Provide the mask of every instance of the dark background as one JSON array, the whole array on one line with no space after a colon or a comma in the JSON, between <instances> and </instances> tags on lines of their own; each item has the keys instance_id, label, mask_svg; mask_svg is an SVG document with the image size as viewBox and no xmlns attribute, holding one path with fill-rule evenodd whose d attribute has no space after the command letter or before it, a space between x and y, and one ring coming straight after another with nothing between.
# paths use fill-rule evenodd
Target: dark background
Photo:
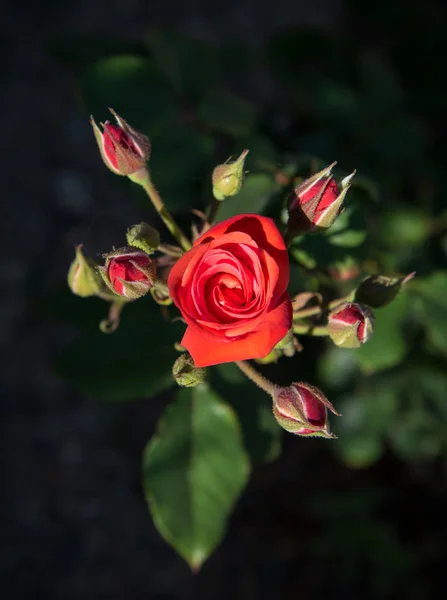
<instances>
[{"instance_id":1,"label":"dark background","mask_svg":"<svg viewBox=\"0 0 447 600\"><path fill-rule=\"evenodd\" d=\"M327 449L327 442L284 437L284 453L275 463L255 469L250 484L236 508L224 542L196 577L154 530L140 487L140 455L170 394L138 403L109 404L84 397L52 374L53 359L72 336L72 330L42 318L42 297L64 281L75 243L85 242L98 251L141 215L101 164L85 111L79 106L73 72L47 49L49 36L107 34L138 43L152 27L176 25L191 36L217 43L232 40L260 53L272 35L289 26L309 26L330 35L335 51L348 37L391 58L407 88L409 101L429 131L424 167L429 174L432 164L445 158L444 57L447 26L441 2L392 1L367 4L337 0L290 1L228 0L224 3L126 0L47 2L9 2L0 9L0 63L2 67L1 130L2 225L0 338L2 349L2 499L5 506L0 563L2 575L0 594L3 599L193 599L236 599L345 597L426 599L445 593L446 484L444 463L441 459L410 465L389 451L372 467L362 470L346 469ZM273 100L286 108L292 98L257 71L238 83L241 92L260 103Z\"/></svg>"}]
</instances>

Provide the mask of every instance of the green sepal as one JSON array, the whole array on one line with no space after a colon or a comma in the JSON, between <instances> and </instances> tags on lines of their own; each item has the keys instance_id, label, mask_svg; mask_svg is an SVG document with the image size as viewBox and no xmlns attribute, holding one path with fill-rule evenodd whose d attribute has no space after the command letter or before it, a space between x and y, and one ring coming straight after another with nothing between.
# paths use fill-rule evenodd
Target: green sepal
<instances>
[{"instance_id":1,"label":"green sepal","mask_svg":"<svg viewBox=\"0 0 447 600\"><path fill-rule=\"evenodd\" d=\"M168 306L172 304L172 299L169 293L169 289L165 283L159 280L155 280L154 285L150 290L152 297L156 303L162 306Z\"/></svg>"},{"instance_id":2,"label":"green sepal","mask_svg":"<svg viewBox=\"0 0 447 600\"><path fill-rule=\"evenodd\" d=\"M126 236L127 242L130 246L135 247L143 251L149 255L155 252L158 248L160 244L160 235L157 230L145 222L140 222L142 223L133 226L128 229Z\"/></svg>"},{"instance_id":3,"label":"green sepal","mask_svg":"<svg viewBox=\"0 0 447 600\"><path fill-rule=\"evenodd\" d=\"M355 301L361 303L365 304L373 308L380 308L387 305L397 296L403 285L414 277L415 271L403 277L388 277L380 275L372 275L365 278L360 284L356 292Z\"/></svg>"},{"instance_id":4,"label":"green sepal","mask_svg":"<svg viewBox=\"0 0 447 600\"><path fill-rule=\"evenodd\" d=\"M317 233L321 231L327 230L335 221L339 215L342 211L342 206L350 186L350 178L343 188L342 191L334 202L323 211L315 223L314 227L313 232ZM353 177L355 173L355 170L349 177Z\"/></svg>"},{"instance_id":5,"label":"green sepal","mask_svg":"<svg viewBox=\"0 0 447 600\"><path fill-rule=\"evenodd\" d=\"M206 368L201 368L195 367L194 361L189 353L185 352L180 355L176 360L172 368L173 377L177 384L182 387L194 387L205 381L207 372Z\"/></svg>"},{"instance_id":6,"label":"green sepal","mask_svg":"<svg viewBox=\"0 0 447 600\"><path fill-rule=\"evenodd\" d=\"M73 293L81 297L102 296L105 291L105 287L96 269L97 265L93 260L86 258L82 252L82 244L76 247L76 256L69 269L67 280L70 288Z\"/></svg>"}]
</instances>

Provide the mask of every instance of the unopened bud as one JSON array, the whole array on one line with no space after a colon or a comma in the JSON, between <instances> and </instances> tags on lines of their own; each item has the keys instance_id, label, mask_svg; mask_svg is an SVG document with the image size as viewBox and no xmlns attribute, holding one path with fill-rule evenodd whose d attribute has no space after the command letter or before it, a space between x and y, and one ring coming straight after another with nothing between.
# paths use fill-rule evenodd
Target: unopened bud
<instances>
[{"instance_id":1,"label":"unopened bud","mask_svg":"<svg viewBox=\"0 0 447 600\"><path fill-rule=\"evenodd\" d=\"M133 226L128 230L126 237L129 246L135 247L141 250L147 254L151 254L157 250L160 244L160 235L156 229L144 222L141 223Z\"/></svg>"},{"instance_id":2,"label":"unopened bud","mask_svg":"<svg viewBox=\"0 0 447 600\"><path fill-rule=\"evenodd\" d=\"M244 168L244 162L249 150L244 150L237 160L231 162L227 162L216 167L213 172L212 176L213 192L214 197L220 201L228 197L236 195L240 191L243 182Z\"/></svg>"},{"instance_id":3,"label":"unopened bud","mask_svg":"<svg viewBox=\"0 0 447 600\"><path fill-rule=\"evenodd\" d=\"M206 380L206 368L199 368L195 367L193 359L189 353L185 352L178 357L175 362L172 369L173 376L177 384L183 387L194 387Z\"/></svg>"},{"instance_id":4,"label":"unopened bud","mask_svg":"<svg viewBox=\"0 0 447 600\"><path fill-rule=\"evenodd\" d=\"M99 295L102 291L107 290L96 268L97 265L90 259L85 257L82 251L82 245L76 246L76 256L70 267L68 275L68 284L72 292L77 295L83 297L87 297Z\"/></svg>"},{"instance_id":5,"label":"unopened bud","mask_svg":"<svg viewBox=\"0 0 447 600\"><path fill-rule=\"evenodd\" d=\"M406 276L399 278L393 278L380 275L375 275L369 276L362 281L356 292L355 300L368 305L373 308L379 308L384 306L391 302L396 296L404 284L413 278L415 274L414 272Z\"/></svg>"},{"instance_id":6,"label":"unopened bud","mask_svg":"<svg viewBox=\"0 0 447 600\"><path fill-rule=\"evenodd\" d=\"M149 160L151 151L151 147L149 139L145 135L133 128L123 119L111 109L109 109L117 121L116 125L106 121L102 126L104 131L101 131L91 116L91 122L101 155L106 166L116 174L120 175L129 176L135 181L138 182L145 180L148 176L146 165Z\"/></svg>"},{"instance_id":7,"label":"unopened bud","mask_svg":"<svg viewBox=\"0 0 447 600\"><path fill-rule=\"evenodd\" d=\"M292 238L305 232L316 232L327 229L332 225L341 211L343 202L350 185L351 180L355 172L341 182L341 192L339 192L338 185L331 171L336 162L307 179L297 186L289 198L287 204L289 216L288 229L288 237Z\"/></svg>"},{"instance_id":8,"label":"unopened bud","mask_svg":"<svg viewBox=\"0 0 447 600\"><path fill-rule=\"evenodd\" d=\"M273 398L273 414L281 427L287 431L297 435L308 436L315 436L329 438L336 437L330 432L327 414L327 409L337 415L339 415L330 402L318 388L307 383L292 383L290 386L277 388L274 393Z\"/></svg>"},{"instance_id":9,"label":"unopened bud","mask_svg":"<svg viewBox=\"0 0 447 600\"><path fill-rule=\"evenodd\" d=\"M106 261L104 267L98 267L98 271L100 272L105 283L114 293L128 300L135 300L145 295L151 288L154 282L156 271L155 265L148 255L144 252L133 248L125 247L104 255Z\"/></svg>"},{"instance_id":10,"label":"unopened bud","mask_svg":"<svg viewBox=\"0 0 447 600\"><path fill-rule=\"evenodd\" d=\"M329 314L328 323L328 329L329 335L334 343L338 346L344 348L358 348L370 338L373 332L374 317L372 312L366 307L360 304L349 302L344 302L337 307Z\"/></svg>"}]
</instances>

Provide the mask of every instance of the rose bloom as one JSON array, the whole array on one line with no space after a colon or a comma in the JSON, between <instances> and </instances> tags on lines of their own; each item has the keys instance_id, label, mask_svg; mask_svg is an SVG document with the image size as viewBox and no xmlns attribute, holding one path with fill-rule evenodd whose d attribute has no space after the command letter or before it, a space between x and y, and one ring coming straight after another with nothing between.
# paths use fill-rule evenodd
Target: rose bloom
<instances>
[{"instance_id":1,"label":"rose bloom","mask_svg":"<svg viewBox=\"0 0 447 600\"><path fill-rule=\"evenodd\" d=\"M266 357L275 345L285 337L292 325L292 306L287 290L289 279L289 262L284 240L271 219L253 214L242 214L227 220L212 227L195 242L192 249L185 253L176 263L169 274L168 283L171 296L188 326L181 343L191 354L197 367L201 367L240 360Z\"/></svg>"}]
</instances>

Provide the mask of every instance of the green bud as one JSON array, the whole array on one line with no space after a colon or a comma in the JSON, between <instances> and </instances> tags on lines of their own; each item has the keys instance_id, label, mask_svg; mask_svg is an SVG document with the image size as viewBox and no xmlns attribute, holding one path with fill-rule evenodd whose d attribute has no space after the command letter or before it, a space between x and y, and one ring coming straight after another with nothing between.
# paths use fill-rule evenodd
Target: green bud
<instances>
[{"instance_id":1,"label":"green bud","mask_svg":"<svg viewBox=\"0 0 447 600\"><path fill-rule=\"evenodd\" d=\"M178 357L173 366L172 371L174 379L179 386L186 387L194 387L206 380L206 368L196 368L193 359L189 353L185 352Z\"/></svg>"},{"instance_id":2,"label":"green bud","mask_svg":"<svg viewBox=\"0 0 447 600\"><path fill-rule=\"evenodd\" d=\"M70 267L68 275L68 285L73 293L81 297L87 297L99 295L106 290L105 286L100 275L97 271L95 262L93 260L86 258L82 252L82 244L76 247L76 256Z\"/></svg>"},{"instance_id":3,"label":"green bud","mask_svg":"<svg viewBox=\"0 0 447 600\"><path fill-rule=\"evenodd\" d=\"M244 150L236 161L225 163L217 166L214 170L212 175L213 193L214 197L218 200L221 201L228 197L234 196L240 191L243 182L244 168L244 162L249 150Z\"/></svg>"},{"instance_id":4,"label":"green bud","mask_svg":"<svg viewBox=\"0 0 447 600\"><path fill-rule=\"evenodd\" d=\"M267 364L276 363L282 355L282 351L276 348L273 348L271 352L266 356L262 358L254 359L257 364L262 364L260 365Z\"/></svg>"},{"instance_id":5,"label":"green bud","mask_svg":"<svg viewBox=\"0 0 447 600\"><path fill-rule=\"evenodd\" d=\"M379 308L384 306L391 302L396 296L404 284L413 278L415 274L414 272L406 276L398 278L387 277L380 275L375 275L369 276L362 281L356 292L355 299L358 302L363 303L373 308Z\"/></svg>"},{"instance_id":6,"label":"green bud","mask_svg":"<svg viewBox=\"0 0 447 600\"><path fill-rule=\"evenodd\" d=\"M147 254L151 254L157 250L160 244L160 235L156 229L144 222L141 222L140 224L130 227L126 236L127 242L130 246L135 247L143 251Z\"/></svg>"}]
</instances>

